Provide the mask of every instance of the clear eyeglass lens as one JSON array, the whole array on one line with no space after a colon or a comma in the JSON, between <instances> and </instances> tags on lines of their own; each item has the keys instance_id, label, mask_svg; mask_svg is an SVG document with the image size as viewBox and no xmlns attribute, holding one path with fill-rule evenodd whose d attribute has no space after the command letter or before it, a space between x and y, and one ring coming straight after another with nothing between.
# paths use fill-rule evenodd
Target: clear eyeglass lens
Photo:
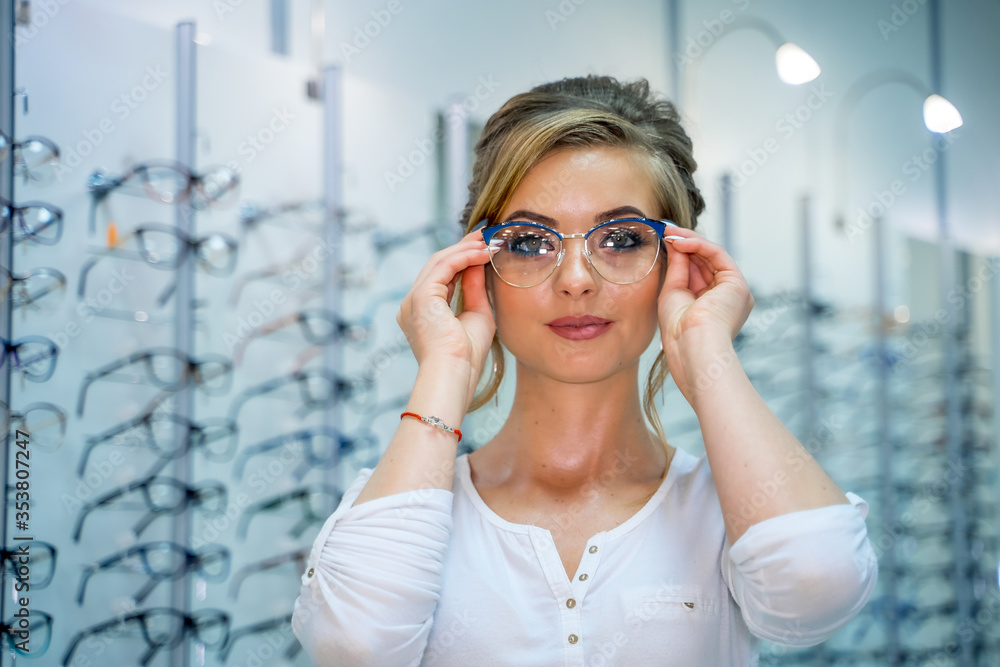
<instances>
[{"instance_id":1,"label":"clear eyeglass lens","mask_svg":"<svg viewBox=\"0 0 1000 667\"><path fill-rule=\"evenodd\" d=\"M38 406L26 410L21 419L20 429L30 434L32 446L37 447L51 451L57 449L62 443L66 428L66 416L54 407ZM5 420L0 419L0 424Z\"/></svg>"},{"instance_id":2,"label":"clear eyeglass lens","mask_svg":"<svg viewBox=\"0 0 1000 667\"><path fill-rule=\"evenodd\" d=\"M199 241L197 251L200 262L212 273L226 273L233 267L232 260L234 256L235 247L224 237L218 234L212 234Z\"/></svg>"},{"instance_id":3,"label":"clear eyeglass lens","mask_svg":"<svg viewBox=\"0 0 1000 667\"><path fill-rule=\"evenodd\" d=\"M50 346L44 343L31 341L20 345L17 351L17 355L19 363L19 368L29 379L46 378L50 374L50 370L55 361L53 350Z\"/></svg>"},{"instance_id":4,"label":"clear eyeglass lens","mask_svg":"<svg viewBox=\"0 0 1000 667\"><path fill-rule=\"evenodd\" d=\"M224 551L212 549L200 553L196 566L204 577L211 580L217 580L224 577L228 569L228 560Z\"/></svg>"},{"instance_id":5,"label":"clear eyeglass lens","mask_svg":"<svg viewBox=\"0 0 1000 667\"><path fill-rule=\"evenodd\" d=\"M182 386L187 370L186 361L175 354L167 354L156 354L148 357L148 367L151 374L160 385L166 388L178 388Z\"/></svg>"},{"instance_id":6,"label":"clear eyeglass lens","mask_svg":"<svg viewBox=\"0 0 1000 667\"><path fill-rule=\"evenodd\" d=\"M21 223L23 232L28 235L40 240L54 240L58 233L60 216L57 211L46 206L27 206L21 212L22 218Z\"/></svg>"},{"instance_id":7,"label":"clear eyeglass lens","mask_svg":"<svg viewBox=\"0 0 1000 667\"><path fill-rule=\"evenodd\" d=\"M24 173L29 179L38 183L46 184L52 182L56 173L55 168L58 164L58 154L53 151L52 147L43 142L33 138L23 143L16 152L18 159L17 165L20 173Z\"/></svg>"},{"instance_id":8,"label":"clear eyeglass lens","mask_svg":"<svg viewBox=\"0 0 1000 667\"><path fill-rule=\"evenodd\" d=\"M156 415L145 424L145 437L149 445L165 456L170 456L178 452L182 447L182 442L178 437L178 429L187 426L180 417L172 414L166 415Z\"/></svg>"},{"instance_id":9,"label":"clear eyeglass lens","mask_svg":"<svg viewBox=\"0 0 1000 667\"><path fill-rule=\"evenodd\" d=\"M144 169L144 184L150 197L165 204L177 204L187 193L189 178L186 174L175 168L167 166L155 166Z\"/></svg>"},{"instance_id":10,"label":"clear eyeglass lens","mask_svg":"<svg viewBox=\"0 0 1000 667\"><path fill-rule=\"evenodd\" d=\"M166 543L148 549L143 553L145 566L154 576L163 577L170 577L183 570L186 562L184 552L173 544Z\"/></svg>"},{"instance_id":11,"label":"clear eyeglass lens","mask_svg":"<svg viewBox=\"0 0 1000 667\"><path fill-rule=\"evenodd\" d=\"M304 314L303 321L308 340L315 344L325 342L333 339L336 332L336 323L328 313L312 311Z\"/></svg>"},{"instance_id":12,"label":"clear eyeglass lens","mask_svg":"<svg viewBox=\"0 0 1000 667\"><path fill-rule=\"evenodd\" d=\"M151 229L143 229L138 232L138 242L141 254L146 262L158 268L169 269L174 269L178 267L185 248L181 239L171 232Z\"/></svg>"},{"instance_id":13,"label":"clear eyeglass lens","mask_svg":"<svg viewBox=\"0 0 1000 667\"><path fill-rule=\"evenodd\" d=\"M145 627L146 635L149 639L152 646L167 646L179 640L182 635L184 627L183 618L179 612L167 609L161 610L155 609L147 612L143 619Z\"/></svg>"},{"instance_id":14,"label":"clear eyeglass lens","mask_svg":"<svg viewBox=\"0 0 1000 667\"><path fill-rule=\"evenodd\" d=\"M627 284L641 280L653 268L659 252L659 237L654 228L642 222L609 222L594 230L586 240L590 260L600 275L609 282ZM530 287L541 283L552 273L558 260L561 242L558 236L548 230L530 225L511 225L495 233L491 240L493 266L501 278L512 285Z\"/></svg>"},{"instance_id":15,"label":"clear eyeglass lens","mask_svg":"<svg viewBox=\"0 0 1000 667\"><path fill-rule=\"evenodd\" d=\"M62 305L66 290L66 282L60 276L48 273L39 272L31 274L18 282L17 286L14 290L13 302L14 308L25 307L36 312L47 314L54 312Z\"/></svg>"}]
</instances>

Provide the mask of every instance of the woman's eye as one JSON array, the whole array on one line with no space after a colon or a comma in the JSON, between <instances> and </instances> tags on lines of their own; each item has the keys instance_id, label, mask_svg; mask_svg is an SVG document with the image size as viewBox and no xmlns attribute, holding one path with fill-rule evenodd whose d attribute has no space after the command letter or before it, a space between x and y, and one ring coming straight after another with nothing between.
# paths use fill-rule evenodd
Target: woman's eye
<instances>
[{"instance_id":1,"label":"woman's eye","mask_svg":"<svg viewBox=\"0 0 1000 667\"><path fill-rule=\"evenodd\" d=\"M639 236L627 230L612 230L605 236L600 245L601 248L622 249L643 245L643 241Z\"/></svg>"},{"instance_id":2,"label":"woman's eye","mask_svg":"<svg viewBox=\"0 0 1000 667\"><path fill-rule=\"evenodd\" d=\"M513 238L508 243L508 248L513 252L524 254L543 254L547 252L549 244L544 238L534 235L525 235Z\"/></svg>"}]
</instances>

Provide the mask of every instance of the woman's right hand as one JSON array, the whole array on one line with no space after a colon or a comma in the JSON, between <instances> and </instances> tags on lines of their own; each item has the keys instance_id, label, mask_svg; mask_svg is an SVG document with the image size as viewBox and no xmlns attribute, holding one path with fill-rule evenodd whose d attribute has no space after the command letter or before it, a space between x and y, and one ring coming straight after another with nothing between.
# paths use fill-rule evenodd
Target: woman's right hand
<instances>
[{"instance_id":1,"label":"woman's right hand","mask_svg":"<svg viewBox=\"0 0 1000 667\"><path fill-rule=\"evenodd\" d=\"M457 243L434 253L415 279L413 286L401 302L397 320L419 364L428 359L451 357L467 361L470 366L470 391L474 391L481 373L495 333L495 323L485 289L485 264L491 259L480 230L470 233ZM450 305L458 281L461 276L465 310L456 317Z\"/></svg>"}]
</instances>

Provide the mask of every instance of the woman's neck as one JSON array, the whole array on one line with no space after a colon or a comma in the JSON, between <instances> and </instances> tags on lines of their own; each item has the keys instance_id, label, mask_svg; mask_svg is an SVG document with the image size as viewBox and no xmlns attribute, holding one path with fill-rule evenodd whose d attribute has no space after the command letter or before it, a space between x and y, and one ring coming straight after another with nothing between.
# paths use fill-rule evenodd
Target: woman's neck
<instances>
[{"instance_id":1,"label":"woman's neck","mask_svg":"<svg viewBox=\"0 0 1000 667\"><path fill-rule=\"evenodd\" d=\"M662 478L666 464L666 454L655 436L646 425L637 386L638 367L592 382L571 383L534 373L518 364L516 391L510 414L500 431L477 458L488 461L485 483L538 491L554 496L572 496L596 484L605 488L638 483L649 483Z\"/></svg>"}]
</instances>

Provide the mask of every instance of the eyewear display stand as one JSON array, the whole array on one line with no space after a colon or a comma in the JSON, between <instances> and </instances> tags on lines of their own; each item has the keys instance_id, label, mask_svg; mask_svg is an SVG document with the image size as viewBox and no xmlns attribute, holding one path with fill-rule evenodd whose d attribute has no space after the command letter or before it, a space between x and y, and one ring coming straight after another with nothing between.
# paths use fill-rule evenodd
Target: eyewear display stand
<instances>
[{"instance_id":1,"label":"eyewear display stand","mask_svg":"<svg viewBox=\"0 0 1000 667\"><path fill-rule=\"evenodd\" d=\"M336 314L344 313L342 293L342 262L343 216L341 212L345 210L343 191L343 111L341 106L342 70L337 66L328 66L323 73L322 95L323 105L323 181L325 210L323 236L327 251L323 265L324 285L323 305L328 312ZM323 364L332 377L341 377L343 369L342 345L336 344L323 347ZM324 425L327 429L342 432L344 424L342 407L338 401L324 411ZM350 480L337 480L339 469L339 450L337 460L328 472L329 483L344 489Z\"/></svg>"},{"instance_id":2,"label":"eyewear display stand","mask_svg":"<svg viewBox=\"0 0 1000 667\"><path fill-rule=\"evenodd\" d=\"M0 48L0 131L9 137L14 137L14 73L15 41L8 38ZM3 160L0 164L0 198L14 202L14 171L13 160ZM10 224L0 236L0 267L13 271L14 224ZM0 338L12 341L13 299L3 299L0 305ZM4 35L13 35L15 25L14 0L0 0L0 29ZM0 404L11 406L11 384L13 363L6 363L0 370ZM0 462L0 475L6 484L9 477L8 467L12 457L10 443L9 424L3 423L2 441L4 446L3 458ZM3 578L3 588L0 592L0 623L8 618L9 596L7 590L8 582ZM0 521L0 536L6 546L8 531L7 520L8 514L5 501L5 510ZM0 667L6 665L9 652L4 644L6 637L0 637Z\"/></svg>"},{"instance_id":3,"label":"eyewear display stand","mask_svg":"<svg viewBox=\"0 0 1000 667\"><path fill-rule=\"evenodd\" d=\"M196 166L195 137L197 124L196 113L197 47L195 41L196 31L194 22L182 22L176 26L176 102L177 106L176 125L176 160L193 170ZM176 274L175 313L175 346L183 353L191 356L195 355L194 342L195 289L194 281L195 261L181 262ZM192 238L195 234L195 212L189 197L176 206L175 218L177 230ZM175 580L172 587L172 607L188 614L191 610L191 586L189 581L182 577ZM174 397L175 411L182 419L194 419L194 386L188 382ZM184 545L191 544L192 531L189 512L181 512L175 515L172 533L174 543ZM192 456L182 456L176 459L174 466L174 477L183 483L193 482ZM171 656L172 667L189 667L191 652L187 645L183 643ZM187 434L176 428L175 438L184 438Z\"/></svg>"}]
</instances>

